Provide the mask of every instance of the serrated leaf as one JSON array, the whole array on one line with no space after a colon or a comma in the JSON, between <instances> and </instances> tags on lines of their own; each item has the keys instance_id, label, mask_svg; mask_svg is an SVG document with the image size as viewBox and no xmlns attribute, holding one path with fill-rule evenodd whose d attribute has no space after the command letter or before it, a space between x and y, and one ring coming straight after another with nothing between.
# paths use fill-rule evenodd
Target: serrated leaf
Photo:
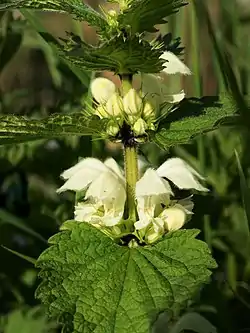
<instances>
[{"instance_id":1,"label":"serrated leaf","mask_svg":"<svg viewBox=\"0 0 250 333\"><path fill-rule=\"evenodd\" d=\"M207 269L216 267L215 262L210 255L210 251L205 243L195 238L200 231L194 230L180 230L167 235L162 241L152 246L130 248L118 245L98 230L86 223L79 224L74 221L69 221L64 224L63 231L52 237L49 242L53 245L41 254L36 264L41 269L40 276L43 280L38 289L36 295L48 308L49 314L54 317L60 317L61 322L65 325L66 331L73 333L135 333L148 333L159 313L164 310L177 311L200 288L201 284L207 282L211 272Z\"/></svg>"},{"instance_id":2,"label":"serrated leaf","mask_svg":"<svg viewBox=\"0 0 250 333\"><path fill-rule=\"evenodd\" d=\"M31 120L21 116L8 115L0 117L0 144L14 143L18 143L46 138L63 137L70 135L77 135L81 136L99 134L103 129L103 122L99 118L95 116L87 118L83 113L74 113L70 114L64 115L55 114L46 118L38 120Z\"/></svg>"},{"instance_id":3,"label":"serrated leaf","mask_svg":"<svg viewBox=\"0 0 250 333\"><path fill-rule=\"evenodd\" d=\"M100 14L89 6L83 3L82 0L37 0L22 0L10 1L0 0L0 10L13 9L35 9L45 11L52 11L71 14L76 20L87 21L90 25L95 26L101 31L105 32L105 30L109 28L108 24L105 18Z\"/></svg>"},{"instance_id":4,"label":"serrated leaf","mask_svg":"<svg viewBox=\"0 0 250 333\"><path fill-rule=\"evenodd\" d=\"M108 70L119 74L126 73L126 74L139 72L154 73L161 71L163 69L162 65L165 60L159 59L162 52L150 45L150 43L136 36L126 39L122 36L116 37L107 42L102 43L101 45L97 47L89 45L73 34L69 35L69 39L61 40L63 41L63 45L57 43L47 34L42 34L43 38L57 47L58 52L60 56L75 65L87 70L98 71L103 71Z\"/></svg>"},{"instance_id":5,"label":"serrated leaf","mask_svg":"<svg viewBox=\"0 0 250 333\"><path fill-rule=\"evenodd\" d=\"M118 16L118 21L120 25L119 29L123 28L125 29L129 26L132 33L141 33L145 31L151 32L155 32L157 30L153 27L157 24L161 24L166 22L164 18L178 11L178 9L186 4L186 1L182 0L131 0L129 6L123 13Z\"/></svg>"},{"instance_id":6,"label":"serrated leaf","mask_svg":"<svg viewBox=\"0 0 250 333\"><path fill-rule=\"evenodd\" d=\"M194 98L187 99L180 103L179 107L168 115L160 125L158 131L153 138L153 141L161 147L161 148L166 149L174 145L187 143L196 136L215 129L219 127L223 123L228 123L237 122L238 118L236 115L237 107L231 97L225 95L220 98L220 100L216 97L204 97L200 99Z\"/></svg>"}]
</instances>

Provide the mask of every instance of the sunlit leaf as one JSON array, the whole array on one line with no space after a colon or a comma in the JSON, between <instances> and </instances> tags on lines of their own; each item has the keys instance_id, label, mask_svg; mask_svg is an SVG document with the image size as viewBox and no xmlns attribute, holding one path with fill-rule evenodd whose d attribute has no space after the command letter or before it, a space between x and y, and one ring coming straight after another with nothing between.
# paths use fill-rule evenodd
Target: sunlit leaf
<instances>
[{"instance_id":1,"label":"sunlit leaf","mask_svg":"<svg viewBox=\"0 0 250 333\"><path fill-rule=\"evenodd\" d=\"M237 107L233 101L229 96L222 96L220 99L212 97L205 97L201 99L193 98L184 100L177 109L169 114L160 125L158 130L153 139L159 146L165 149L175 145L187 143L196 136L218 128L222 124L237 124L238 119L236 115L237 111Z\"/></svg>"},{"instance_id":2,"label":"sunlit leaf","mask_svg":"<svg viewBox=\"0 0 250 333\"><path fill-rule=\"evenodd\" d=\"M163 69L162 64L164 61L159 58L162 52L150 45L147 41L143 40L136 36L127 40L122 36L114 38L107 42L102 43L99 47L92 46L79 39L79 37L72 34L68 36L69 38L63 40L63 45L58 43L47 34L42 34L46 40L56 46L60 56L75 65L87 70L98 71L108 70L120 74L124 73L126 74L139 72L154 73L161 71Z\"/></svg>"},{"instance_id":3,"label":"sunlit leaf","mask_svg":"<svg viewBox=\"0 0 250 333\"><path fill-rule=\"evenodd\" d=\"M104 16L99 13L86 4L83 3L82 0L52 0L54 1L48 0L20 0L12 1L0 0L0 10L13 9L34 9L44 11L53 11L61 13L67 13L72 15L75 19L83 21L87 21L90 25L95 26L99 28L99 30L104 31L108 28L108 24Z\"/></svg>"},{"instance_id":4,"label":"sunlit leaf","mask_svg":"<svg viewBox=\"0 0 250 333\"><path fill-rule=\"evenodd\" d=\"M32 120L19 116L0 116L0 144L13 143L18 143L45 138L64 137L70 135L77 135L82 136L99 134L103 129L103 122L99 120L99 118L95 116L89 118L82 113L71 113L73 114L61 115L56 114L44 119Z\"/></svg>"},{"instance_id":5,"label":"sunlit leaf","mask_svg":"<svg viewBox=\"0 0 250 333\"><path fill-rule=\"evenodd\" d=\"M69 332L80 333L85 332L134 333L148 333L159 313L164 310L177 311L199 290L201 284L207 282L211 273L208 268L216 268L215 263L206 244L194 238L198 235L198 230L180 230L169 234L161 241L153 246L130 248L118 245L100 231L85 223L78 224L74 221L67 221L63 227L63 231L49 239L52 246L39 257L37 264L41 269L40 277L43 281L37 291L37 296L48 308L49 314L54 317L59 317Z\"/></svg>"},{"instance_id":6,"label":"sunlit leaf","mask_svg":"<svg viewBox=\"0 0 250 333\"><path fill-rule=\"evenodd\" d=\"M164 18L174 13L178 12L179 8L186 4L186 1L182 0L131 0L128 8L122 12L118 18L120 24L120 28L124 28L125 29L129 26L133 34L134 33L141 33L145 31L153 32L157 30L153 27L157 24L165 23Z\"/></svg>"}]
</instances>

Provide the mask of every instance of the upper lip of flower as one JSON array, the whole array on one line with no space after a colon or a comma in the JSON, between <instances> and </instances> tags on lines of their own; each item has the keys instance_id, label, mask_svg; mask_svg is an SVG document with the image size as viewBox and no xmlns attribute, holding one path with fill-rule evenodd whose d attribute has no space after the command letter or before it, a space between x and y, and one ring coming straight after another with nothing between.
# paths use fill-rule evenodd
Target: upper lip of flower
<instances>
[{"instance_id":1,"label":"upper lip of flower","mask_svg":"<svg viewBox=\"0 0 250 333\"><path fill-rule=\"evenodd\" d=\"M123 212L126 199L125 184L124 175L115 160L111 158L107 159L104 163L94 158L86 158L71 168L65 171L62 176L66 181L64 185L57 191L60 192L67 190L81 191L87 189L85 195L85 199L92 201L98 206L103 205L108 216L109 212L116 219ZM164 204L167 208L170 202L170 197L173 193L169 184L165 178L170 180L181 189L194 189L200 191L206 191L208 190L199 183L199 179L203 179L201 175L180 158L170 158L157 169L148 168L144 174L137 183L135 196L137 203L138 214L141 221L135 224L142 226L150 223L154 216L157 205ZM189 197L188 201L182 200L173 204L181 206L186 214L190 214L192 210L192 204Z\"/></svg>"},{"instance_id":2,"label":"upper lip of flower","mask_svg":"<svg viewBox=\"0 0 250 333\"><path fill-rule=\"evenodd\" d=\"M119 169L119 167L116 162L112 159L107 159L104 163L97 159L93 158L86 158L81 161L71 168L67 170L62 173L61 177L66 180L65 184L56 191L59 193L68 190L81 191L87 188L92 183L99 180L97 178L105 174L115 178L119 178L122 184L125 186L125 182L124 177Z\"/></svg>"},{"instance_id":3,"label":"upper lip of flower","mask_svg":"<svg viewBox=\"0 0 250 333\"><path fill-rule=\"evenodd\" d=\"M191 75L192 73L190 69L173 53L169 51L165 51L159 58L167 61L162 65L166 68L163 69L163 72L169 75L179 73L185 75Z\"/></svg>"}]
</instances>

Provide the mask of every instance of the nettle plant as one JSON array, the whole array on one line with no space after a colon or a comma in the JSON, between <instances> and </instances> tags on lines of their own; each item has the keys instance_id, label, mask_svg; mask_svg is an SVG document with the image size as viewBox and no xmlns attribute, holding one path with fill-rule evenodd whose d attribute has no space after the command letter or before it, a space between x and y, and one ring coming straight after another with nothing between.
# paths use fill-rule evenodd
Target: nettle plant
<instances>
[{"instance_id":1,"label":"nettle plant","mask_svg":"<svg viewBox=\"0 0 250 333\"><path fill-rule=\"evenodd\" d=\"M124 149L124 170L110 157L104 162L90 157L84 159L61 175L66 180L58 192L69 190L76 191L76 199L74 220L63 222L59 233L49 239L50 247L38 258L37 263L42 281L35 295L47 306L49 315L58 318L63 327L63 332L149 333L160 313L165 312L175 317L200 288L202 284L208 282L211 271L216 265L205 242L195 239L200 230L180 229L193 215L192 191L208 191L201 184L202 177L184 161L178 158L169 159L157 169L149 168L143 173L138 158L138 146L147 142L154 142L165 150L173 145L187 142L196 135L216 128L236 113L236 108L228 96L218 98L186 99L183 91L170 94L164 77L175 74L188 75L192 73L179 58L179 43L165 45L159 40L148 41L145 33L157 31L154 26L165 22L164 18L175 13L185 4L183 0L114 0L120 6L118 11L95 11L79 0L49 1L22 0L11 2L1 2L0 9L35 9L68 13L76 20L85 21L96 27L99 38L99 46L91 46L73 34L68 34L68 38L58 41L42 32L40 33L69 65L97 72L109 70L120 77L119 88L106 78L96 76L89 85L93 100L83 112L53 115L43 120L30 120L22 117L6 116L0 118L0 135L2 143L12 143L44 138L63 137L70 135L85 135L122 142ZM190 191L190 196L180 200L175 198L173 186Z\"/></svg>"}]
</instances>

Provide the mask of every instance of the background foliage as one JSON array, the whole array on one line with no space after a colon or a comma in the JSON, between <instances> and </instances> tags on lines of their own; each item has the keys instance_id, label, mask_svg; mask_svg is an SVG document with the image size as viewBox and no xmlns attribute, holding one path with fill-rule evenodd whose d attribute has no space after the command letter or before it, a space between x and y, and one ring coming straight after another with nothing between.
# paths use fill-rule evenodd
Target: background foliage
<instances>
[{"instance_id":1,"label":"background foliage","mask_svg":"<svg viewBox=\"0 0 250 333\"><path fill-rule=\"evenodd\" d=\"M189 6L183 7L178 15L170 17L167 24L159 26L162 35L172 33L173 38L181 37L185 51L183 58L193 72L193 76L179 80L170 78L169 83L174 89L185 87L189 97L212 96L227 90L231 91L241 111L244 127L225 128L217 130L196 139L189 145L180 145L165 152L153 144L143 145L140 152L156 167L169 156L177 155L185 159L207 178L210 192L202 196L195 196L195 215L187 226L202 229L201 237L208 243L218 264L212 280L176 319L177 323L169 323L167 315L161 315L155 326L155 332L230 332L250 332L250 294L249 233L250 203L249 182L250 160L248 152L249 132L249 120L247 104L249 89L249 65L250 51L249 44L250 5L247 0L209 0L209 6L205 0L193 0ZM111 154L122 163L121 146L100 140L91 141L87 136L79 138L64 137L56 140L42 140L16 145L0 146L0 244L35 259L47 246L47 239L56 232L62 221L72 218L73 204L73 195L66 193L60 196L54 192L61 183L59 173L76 163L79 156L94 156L102 159ZM89 98L88 89L91 73L70 67L59 59L41 37L34 32L34 23L56 36L65 37L65 30L79 34L86 42L96 44L95 30L84 24L74 22L67 15L34 13L24 11L0 12L0 113L23 115L36 119L56 113L80 111ZM34 291L38 283L36 279L37 272L31 263L0 247L0 299L1 313L0 330L7 333L23 332L56 332L56 324L47 320L34 297ZM102 75L110 76L116 83L116 78L107 72ZM98 6L96 1L90 3L94 7ZM149 33L148 38L158 35Z\"/></svg>"}]
</instances>

